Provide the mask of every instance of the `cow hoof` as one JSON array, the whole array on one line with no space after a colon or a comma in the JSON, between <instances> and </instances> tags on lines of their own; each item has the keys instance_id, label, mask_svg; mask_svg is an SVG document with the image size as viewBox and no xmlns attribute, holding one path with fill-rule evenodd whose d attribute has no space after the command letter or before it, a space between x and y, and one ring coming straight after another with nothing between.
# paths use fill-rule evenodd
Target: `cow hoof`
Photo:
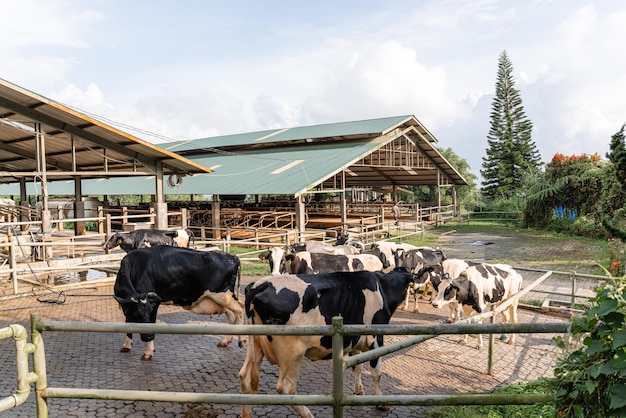
<instances>
[{"instance_id":1,"label":"cow hoof","mask_svg":"<svg viewBox=\"0 0 626 418\"><path fill-rule=\"evenodd\" d=\"M364 390L360 389L362 390L355 391L354 394L355 395L365 395L365 394Z\"/></svg>"},{"instance_id":2,"label":"cow hoof","mask_svg":"<svg viewBox=\"0 0 626 418\"><path fill-rule=\"evenodd\" d=\"M147 355L144 353L141 357L141 361L151 361L153 356L151 355Z\"/></svg>"},{"instance_id":3,"label":"cow hoof","mask_svg":"<svg viewBox=\"0 0 626 418\"><path fill-rule=\"evenodd\" d=\"M220 341L217 345L217 347L227 347L228 345L229 344L222 341Z\"/></svg>"},{"instance_id":4,"label":"cow hoof","mask_svg":"<svg viewBox=\"0 0 626 418\"><path fill-rule=\"evenodd\" d=\"M376 407L378 408L376 409L383 411L388 411L390 410L390 406L386 405L381 405Z\"/></svg>"},{"instance_id":5,"label":"cow hoof","mask_svg":"<svg viewBox=\"0 0 626 418\"><path fill-rule=\"evenodd\" d=\"M247 341L246 339L243 339L238 341L238 345L240 348L244 347Z\"/></svg>"},{"instance_id":6,"label":"cow hoof","mask_svg":"<svg viewBox=\"0 0 626 418\"><path fill-rule=\"evenodd\" d=\"M459 344L464 345L465 345L468 343L464 340L459 340Z\"/></svg>"},{"instance_id":7,"label":"cow hoof","mask_svg":"<svg viewBox=\"0 0 626 418\"><path fill-rule=\"evenodd\" d=\"M119 351L121 353L126 353L131 351L131 348L123 346L122 346Z\"/></svg>"},{"instance_id":8,"label":"cow hoof","mask_svg":"<svg viewBox=\"0 0 626 418\"><path fill-rule=\"evenodd\" d=\"M454 321L452 319L448 319L444 322L449 323L453 323Z\"/></svg>"}]
</instances>

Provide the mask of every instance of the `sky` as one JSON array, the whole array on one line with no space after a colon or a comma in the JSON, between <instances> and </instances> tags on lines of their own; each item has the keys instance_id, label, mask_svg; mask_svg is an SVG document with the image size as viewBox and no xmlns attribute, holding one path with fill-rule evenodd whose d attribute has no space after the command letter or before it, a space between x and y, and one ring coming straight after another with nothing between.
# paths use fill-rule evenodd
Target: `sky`
<instances>
[{"instance_id":1,"label":"sky","mask_svg":"<svg viewBox=\"0 0 626 418\"><path fill-rule=\"evenodd\" d=\"M626 2L619 0L590 1L576 0L406 0L287 1L139 0L0 0L3 18L0 27L0 78L98 118L143 139L161 145L165 142L273 129L413 114L438 140L438 147L449 148L466 161L479 180L486 149L500 54L505 50L514 68L515 88L520 91L525 112L533 124L532 137L545 163L556 153L571 155L599 153L604 159L612 137L626 121Z\"/></svg>"}]
</instances>

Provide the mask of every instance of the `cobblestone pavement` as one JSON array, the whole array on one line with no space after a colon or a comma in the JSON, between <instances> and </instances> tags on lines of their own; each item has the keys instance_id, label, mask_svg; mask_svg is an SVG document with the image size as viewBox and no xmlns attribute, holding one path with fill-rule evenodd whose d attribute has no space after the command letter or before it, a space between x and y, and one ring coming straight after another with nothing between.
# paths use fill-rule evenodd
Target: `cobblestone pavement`
<instances>
[{"instance_id":1,"label":"cobblestone pavement","mask_svg":"<svg viewBox=\"0 0 626 418\"><path fill-rule=\"evenodd\" d=\"M208 393L240 393L240 385L237 373L245 358L245 348L238 348L235 343L226 348L215 347L221 336L189 335L157 335L155 358L150 362L139 361L144 345L135 336L135 348L129 353L118 353L125 336L114 333L87 333L49 332L44 334L48 382L49 387L75 387ZM468 346L458 345L459 336L450 335L433 338L418 345L384 357L383 364L382 390L384 394L446 394L490 391L496 387L552 375L557 351L550 334L520 334L514 347L495 339L494 375L487 375L487 350L478 351L474 347L476 339L471 337ZM45 320L121 322L125 319L112 296L112 282L97 286L67 291L67 301L62 304L40 303L32 296L0 301L0 328L16 322L29 328L29 314L38 311ZM50 417L237 417L241 407L234 405L221 405L67 399L49 399ZM298 383L298 394L331 393L331 361L312 362L305 359ZM11 339L0 341L0 397L9 396L16 388L14 343ZM158 323L195 324L209 322L225 323L224 316L211 318L194 315L178 307L163 305L159 311ZM425 300L419 300L420 313L397 311L391 323L442 323L447 313L435 310ZM387 411L380 411L372 407L348 407L344 409L344 417L417 417L421 415L419 407L399 406ZM259 394L274 394L278 368L264 360ZM296 417L289 406L254 406L255 416L270 417ZM35 399L32 393L25 404L4 413L2 417L36 417ZM563 318L546 315L536 311L520 310L520 322L561 322ZM327 417L332 415L331 407L310 407L315 416ZM352 373L346 370L344 380L344 393L351 393L353 385ZM367 394L373 393L367 365L363 380ZM386 345L407 337L403 336L386 336ZM255 278L246 278L245 283Z\"/></svg>"}]
</instances>

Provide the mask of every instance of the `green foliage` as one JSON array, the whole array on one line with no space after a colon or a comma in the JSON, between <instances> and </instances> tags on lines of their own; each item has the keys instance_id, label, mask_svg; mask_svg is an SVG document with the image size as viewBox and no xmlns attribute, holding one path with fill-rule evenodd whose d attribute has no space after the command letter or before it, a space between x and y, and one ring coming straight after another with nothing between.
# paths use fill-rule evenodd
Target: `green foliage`
<instances>
[{"instance_id":1,"label":"green foliage","mask_svg":"<svg viewBox=\"0 0 626 418\"><path fill-rule=\"evenodd\" d=\"M422 416L430 418L454 418L461 417L484 418L501 418L522 417L544 418L553 417L553 405L488 405L486 406L449 406L441 407L425 412ZM543 378L532 382L515 384L494 391L491 393L502 394L543 394L547 392L549 381Z\"/></svg>"},{"instance_id":2,"label":"green foliage","mask_svg":"<svg viewBox=\"0 0 626 418\"><path fill-rule=\"evenodd\" d=\"M550 380L550 391L555 393L557 416L568 417L614 417L626 415L626 330L624 326L626 311L626 280L611 278L596 289L596 296L590 300L593 305L580 316L572 318L569 328L570 336L554 338L558 347L564 350L565 356L557 361L554 378Z\"/></svg>"},{"instance_id":3,"label":"green foliage","mask_svg":"<svg viewBox=\"0 0 626 418\"><path fill-rule=\"evenodd\" d=\"M579 216L574 219L563 217L553 218L545 227L546 230L554 232L591 238L600 238L604 236L604 232L600 225L592 218L585 216Z\"/></svg>"},{"instance_id":4,"label":"green foliage","mask_svg":"<svg viewBox=\"0 0 626 418\"><path fill-rule=\"evenodd\" d=\"M461 211L472 208L478 204L477 195L475 192L476 186L477 176L471 172L469 163L464 159L460 157L450 148L438 149L438 150L462 176L466 179L469 184L468 186L460 186L456 187L456 195L457 203L461 206ZM406 196L404 200L409 203L418 202L437 202L437 186L410 186L409 188L414 194ZM441 199L442 205L448 205L453 203L452 192L451 188L441 189L442 193Z\"/></svg>"},{"instance_id":5,"label":"green foliage","mask_svg":"<svg viewBox=\"0 0 626 418\"><path fill-rule=\"evenodd\" d=\"M491 120L491 126L487 137L489 145L483 158L483 169L481 173L484 179L482 190L485 196L489 198L507 198L521 194L522 178L530 173L538 171L541 165L540 155L531 137L532 123L525 114L520 93L514 86L513 67L505 50L499 57L495 96L492 103Z\"/></svg>"}]
</instances>

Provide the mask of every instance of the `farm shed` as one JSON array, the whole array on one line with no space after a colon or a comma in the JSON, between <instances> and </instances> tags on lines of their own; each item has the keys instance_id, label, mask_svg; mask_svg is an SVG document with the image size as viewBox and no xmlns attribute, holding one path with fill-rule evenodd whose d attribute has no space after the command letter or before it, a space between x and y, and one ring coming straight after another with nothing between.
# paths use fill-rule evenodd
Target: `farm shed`
<instances>
[{"instance_id":1,"label":"farm shed","mask_svg":"<svg viewBox=\"0 0 626 418\"><path fill-rule=\"evenodd\" d=\"M0 195L20 196L20 202L26 203L28 194L42 197L42 229L44 233L50 229L50 215L47 197L58 193L49 189L54 184L63 184L65 189L63 194L75 196L74 214L83 212L81 197L94 191L84 188L85 180L151 175L158 223L164 221L166 210L163 188L163 177L172 174L210 173L210 170L175 153L163 149L110 126L68 107L8 82L0 78Z\"/></svg>"},{"instance_id":2,"label":"farm shed","mask_svg":"<svg viewBox=\"0 0 626 418\"><path fill-rule=\"evenodd\" d=\"M41 158L48 170L46 185L48 195L160 194L160 186L164 194L212 195L213 219L219 219L220 196L285 196L293 201L297 231L305 231L306 202L323 193L337 195L341 208L341 217L344 223L347 215L346 198L364 190L386 190L394 197L400 187L412 185L432 185L444 188L468 184L465 180L434 147L438 140L412 115L271 130L197 139L157 145L149 144L47 99L2 82L0 92L1 147L12 152L0 160L1 183L20 182L19 192L16 185L0 185L0 195L36 194L34 179L41 179L36 164ZM18 125L19 117L29 116L30 124L48 126L43 135ZM76 147L89 140L96 144L99 151L94 158L89 152L93 146L82 146L79 153ZM33 156L28 167L17 168L16 162L25 161L24 154ZM47 150L37 158L38 137ZM50 153L49 141L56 145L65 144L64 148ZM64 115L51 123L48 114L53 112ZM148 158L152 158L142 172L137 166ZM22 148L16 152L12 151L19 142ZM148 153L142 156L138 150Z\"/></svg>"}]
</instances>

